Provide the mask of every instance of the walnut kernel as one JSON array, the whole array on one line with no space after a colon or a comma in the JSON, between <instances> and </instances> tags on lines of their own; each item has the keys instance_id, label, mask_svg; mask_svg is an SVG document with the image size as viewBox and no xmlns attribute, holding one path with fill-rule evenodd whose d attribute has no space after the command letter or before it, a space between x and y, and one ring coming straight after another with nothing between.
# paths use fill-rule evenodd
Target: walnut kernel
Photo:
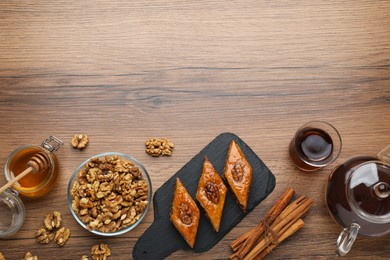
<instances>
[{"instance_id":1,"label":"walnut kernel","mask_svg":"<svg viewBox=\"0 0 390 260\"><path fill-rule=\"evenodd\" d=\"M151 139L150 139L145 142L146 148L145 152L154 157L157 157L161 155L166 156L171 156L174 146L173 142L166 138L153 138Z\"/></svg>"},{"instance_id":2,"label":"walnut kernel","mask_svg":"<svg viewBox=\"0 0 390 260\"><path fill-rule=\"evenodd\" d=\"M232 172L233 179L238 182L241 182L243 178L244 172L244 168L245 164L241 162L236 162L234 166L231 172Z\"/></svg>"},{"instance_id":3,"label":"walnut kernel","mask_svg":"<svg viewBox=\"0 0 390 260\"><path fill-rule=\"evenodd\" d=\"M50 213L45 216L44 223L45 227L49 230L53 230L54 228L58 228L61 226L62 216L61 218L61 213L57 211L54 211L52 214Z\"/></svg>"},{"instance_id":4,"label":"walnut kernel","mask_svg":"<svg viewBox=\"0 0 390 260\"><path fill-rule=\"evenodd\" d=\"M43 244L47 244L53 240L54 238L54 234L53 234L45 228L43 227L42 227L36 231L35 234L36 239L38 243Z\"/></svg>"},{"instance_id":5,"label":"walnut kernel","mask_svg":"<svg viewBox=\"0 0 390 260\"><path fill-rule=\"evenodd\" d=\"M0 252L0 260L5 260L5 259L4 255Z\"/></svg>"},{"instance_id":6,"label":"walnut kernel","mask_svg":"<svg viewBox=\"0 0 390 260\"><path fill-rule=\"evenodd\" d=\"M52 241L55 240L59 246L63 246L69 238L70 234L70 230L68 228L62 227L61 228L62 222L61 212L55 211L52 213L50 213L46 215L43 222L44 222L44 226L39 229L35 232L35 236L38 243L45 244L47 244ZM55 230L57 230L55 235L54 232Z\"/></svg>"},{"instance_id":7,"label":"walnut kernel","mask_svg":"<svg viewBox=\"0 0 390 260\"><path fill-rule=\"evenodd\" d=\"M190 225L192 222L192 212L188 205L185 203L181 203L179 207L180 215L180 219L182 223L186 225Z\"/></svg>"},{"instance_id":8,"label":"walnut kernel","mask_svg":"<svg viewBox=\"0 0 390 260\"><path fill-rule=\"evenodd\" d=\"M206 195L209 200L215 204L218 204L219 200L219 190L218 185L211 181L206 184L205 189Z\"/></svg>"},{"instance_id":9,"label":"walnut kernel","mask_svg":"<svg viewBox=\"0 0 390 260\"><path fill-rule=\"evenodd\" d=\"M87 255L82 255L81 260L89 260Z\"/></svg>"},{"instance_id":10,"label":"walnut kernel","mask_svg":"<svg viewBox=\"0 0 390 260\"><path fill-rule=\"evenodd\" d=\"M92 257L93 260L106 260L109 255L110 257L111 253L111 252L107 244L102 244L98 245L94 245L91 249L91 253Z\"/></svg>"},{"instance_id":11,"label":"walnut kernel","mask_svg":"<svg viewBox=\"0 0 390 260\"><path fill-rule=\"evenodd\" d=\"M57 243L59 246L63 246L66 243L70 236L70 229L63 227L56 231L55 239Z\"/></svg>"},{"instance_id":12,"label":"walnut kernel","mask_svg":"<svg viewBox=\"0 0 390 260\"><path fill-rule=\"evenodd\" d=\"M87 135L85 134L76 134L72 137L71 141L71 145L75 148L81 149L85 148L89 141L89 139Z\"/></svg>"},{"instance_id":13,"label":"walnut kernel","mask_svg":"<svg viewBox=\"0 0 390 260\"><path fill-rule=\"evenodd\" d=\"M23 260L38 260L38 257L37 256L33 256L30 252L27 252L24 257Z\"/></svg>"}]
</instances>

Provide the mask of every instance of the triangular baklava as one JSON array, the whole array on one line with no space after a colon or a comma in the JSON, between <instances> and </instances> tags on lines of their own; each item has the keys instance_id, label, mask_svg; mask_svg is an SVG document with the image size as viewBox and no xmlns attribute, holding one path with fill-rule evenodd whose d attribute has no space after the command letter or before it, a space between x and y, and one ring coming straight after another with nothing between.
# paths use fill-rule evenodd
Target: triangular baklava
<instances>
[{"instance_id":1,"label":"triangular baklava","mask_svg":"<svg viewBox=\"0 0 390 260\"><path fill-rule=\"evenodd\" d=\"M215 231L219 231L220 224L222 216L225 200L227 189L219 175L207 157L205 157L201 178L200 178L197 191L196 198L204 209Z\"/></svg>"}]
</instances>

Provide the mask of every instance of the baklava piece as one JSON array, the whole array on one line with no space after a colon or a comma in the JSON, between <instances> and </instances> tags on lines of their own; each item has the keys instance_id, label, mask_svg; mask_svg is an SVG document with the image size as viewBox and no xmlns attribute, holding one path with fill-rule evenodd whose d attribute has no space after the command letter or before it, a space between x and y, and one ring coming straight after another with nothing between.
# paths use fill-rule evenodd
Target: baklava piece
<instances>
[{"instance_id":1,"label":"baklava piece","mask_svg":"<svg viewBox=\"0 0 390 260\"><path fill-rule=\"evenodd\" d=\"M221 178L207 157L205 157L202 173L198 186L196 198L204 209L215 231L218 232L219 230L223 210L224 206L227 189L223 182Z\"/></svg>"},{"instance_id":2,"label":"baklava piece","mask_svg":"<svg viewBox=\"0 0 390 260\"><path fill-rule=\"evenodd\" d=\"M227 181L230 188L233 192L241 208L244 212L246 211L249 194L250 187L252 182L252 168L246 159L244 155L238 145L232 140L230 144L225 167L224 177Z\"/></svg>"},{"instance_id":3,"label":"baklava piece","mask_svg":"<svg viewBox=\"0 0 390 260\"><path fill-rule=\"evenodd\" d=\"M198 208L196 204L180 180L177 177L176 182L170 218L171 221L182 236L191 248L193 248L195 241L197 233L199 222L200 213Z\"/></svg>"}]
</instances>

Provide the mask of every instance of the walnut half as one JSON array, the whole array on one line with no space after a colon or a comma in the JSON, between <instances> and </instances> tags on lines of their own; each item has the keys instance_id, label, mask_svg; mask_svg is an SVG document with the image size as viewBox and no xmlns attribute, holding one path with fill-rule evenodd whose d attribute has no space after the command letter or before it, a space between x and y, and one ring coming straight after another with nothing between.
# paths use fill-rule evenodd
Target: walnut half
<instances>
[{"instance_id":1,"label":"walnut half","mask_svg":"<svg viewBox=\"0 0 390 260\"><path fill-rule=\"evenodd\" d=\"M55 239L57 243L59 246L63 246L66 243L70 236L70 229L63 227L56 231Z\"/></svg>"},{"instance_id":2,"label":"walnut half","mask_svg":"<svg viewBox=\"0 0 390 260\"><path fill-rule=\"evenodd\" d=\"M43 244L47 244L53 240L54 238L54 234L50 233L50 231L49 231L43 227L40 228L40 229L35 232L35 236L38 243Z\"/></svg>"},{"instance_id":3,"label":"walnut half","mask_svg":"<svg viewBox=\"0 0 390 260\"><path fill-rule=\"evenodd\" d=\"M161 155L166 156L171 156L174 145L172 141L166 138L153 138L146 141L145 142L146 149L145 152L154 157L157 157Z\"/></svg>"},{"instance_id":4,"label":"walnut half","mask_svg":"<svg viewBox=\"0 0 390 260\"><path fill-rule=\"evenodd\" d=\"M231 172L232 172L233 179L238 182L241 182L243 178L244 172L244 168L245 164L240 162L236 162L238 163L235 163L233 168Z\"/></svg>"},{"instance_id":5,"label":"walnut half","mask_svg":"<svg viewBox=\"0 0 390 260\"><path fill-rule=\"evenodd\" d=\"M192 222L192 212L188 205L185 203L181 203L179 207L180 215L180 219L182 223L186 225L190 225Z\"/></svg>"},{"instance_id":6,"label":"walnut half","mask_svg":"<svg viewBox=\"0 0 390 260\"><path fill-rule=\"evenodd\" d=\"M211 181L206 184L205 189L206 195L209 200L215 204L218 204L219 200L219 190L218 185Z\"/></svg>"},{"instance_id":7,"label":"walnut half","mask_svg":"<svg viewBox=\"0 0 390 260\"><path fill-rule=\"evenodd\" d=\"M58 228L61 226L62 216L61 218L61 213L57 211L55 211L51 214L52 213L47 214L44 220L44 223L45 227L49 230L53 230L54 228Z\"/></svg>"},{"instance_id":8,"label":"walnut half","mask_svg":"<svg viewBox=\"0 0 390 260\"><path fill-rule=\"evenodd\" d=\"M110 257L111 253L111 252L107 244L102 244L98 245L94 245L91 249L91 253L92 257L93 260L106 260L109 255Z\"/></svg>"},{"instance_id":9,"label":"walnut half","mask_svg":"<svg viewBox=\"0 0 390 260\"><path fill-rule=\"evenodd\" d=\"M38 257L37 256L33 256L30 252L27 252L24 257L23 260L38 260Z\"/></svg>"},{"instance_id":10,"label":"walnut half","mask_svg":"<svg viewBox=\"0 0 390 260\"><path fill-rule=\"evenodd\" d=\"M85 134L76 134L72 137L71 141L71 145L75 148L81 149L85 148L89 141L89 139L87 135Z\"/></svg>"},{"instance_id":11,"label":"walnut half","mask_svg":"<svg viewBox=\"0 0 390 260\"><path fill-rule=\"evenodd\" d=\"M4 255L0 252L0 260L5 260L5 259Z\"/></svg>"}]
</instances>

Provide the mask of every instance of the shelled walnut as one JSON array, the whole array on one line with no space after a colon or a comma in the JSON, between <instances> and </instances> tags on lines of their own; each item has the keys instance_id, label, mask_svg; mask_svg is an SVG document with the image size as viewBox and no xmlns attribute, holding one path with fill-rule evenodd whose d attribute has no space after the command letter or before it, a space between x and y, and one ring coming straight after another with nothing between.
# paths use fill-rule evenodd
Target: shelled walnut
<instances>
[{"instance_id":1,"label":"shelled walnut","mask_svg":"<svg viewBox=\"0 0 390 260\"><path fill-rule=\"evenodd\" d=\"M87 255L82 255L81 260L89 260Z\"/></svg>"},{"instance_id":2,"label":"shelled walnut","mask_svg":"<svg viewBox=\"0 0 390 260\"><path fill-rule=\"evenodd\" d=\"M4 255L0 252L0 260L5 260L5 259Z\"/></svg>"},{"instance_id":3,"label":"shelled walnut","mask_svg":"<svg viewBox=\"0 0 390 260\"><path fill-rule=\"evenodd\" d=\"M91 249L91 253L92 257L93 260L106 260L111 254L111 252L107 244L102 244L98 245L94 245Z\"/></svg>"},{"instance_id":4,"label":"shelled walnut","mask_svg":"<svg viewBox=\"0 0 390 260\"><path fill-rule=\"evenodd\" d=\"M85 148L89 141L89 139L87 135L85 134L76 134L72 137L71 141L71 145L75 148L81 149Z\"/></svg>"},{"instance_id":5,"label":"shelled walnut","mask_svg":"<svg viewBox=\"0 0 390 260\"><path fill-rule=\"evenodd\" d=\"M236 182L241 182L243 178L244 170L244 168L245 164L241 162L237 162L236 164L235 162L233 169L231 171L233 178Z\"/></svg>"},{"instance_id":6,"label":"shelled walnut","mask_svg":"<svg viewBox=\"0 0 390 260\"><path fill-rule=\"evenodd\" d=\"M59 228L61 225L62 217L60 212L56 211L55 211L52 213L47 214L44 220L44 224L45 226L48 230L52 230L55 228Z\"/></svg>"},{"instance_id":7,"label":"shelled walnut","mask_svg":"<svg viewBox=\"0 0 390 260\"><path fill-rule=\"evenodd\" d=\"M192 222L192 212L188 205L185 203L181 203L178 208L179 208L180 216L179 214L181 222L186 225L190 225Z\"/></svg>"},{"instance_id":8,"label":"shelled walnut","mask_svg":"<svg viewBox=\"0 0 390 260\"><path fill-rule=\"evenodd\" d=\"M91 159L85 166L84 169L80 170L71 190L72 202L72 208L81 221L86 224L87 229L108 233L114 232L134 224L142 215L148 205L148 197L149 187L147 182L143 179L141 170L134 162L124 159L119 156L107 156L102 159L96 158Z\"/></svg>"},{"instance_id":9,"label":"shelled walnut","mask_svg":"<svg viewBox=\"0 0 390 260\"><path fill-rule=\"evenodd\" d=\"M55 239L57 243L59 246L63 246L66 243L70 236L70 229L63 227L56 231Z\"/></svg>"},{"instance_id":10,"label":"shelled walnut","mask_svg":"<svg viewBox=\"0 0 390 260\"><path fill-rule=\"evenodd\" d=\"M37 256L33 256L30 252L27 252L24 257L23 260L38 260L38 257Z\"/></svg>"},{"instance_id":11,"label":"shelled walnut","mask_svg":"<svg viewBox=\"0 0 390 260\"><path fill-rule=\"evenodd\" d=\"M41 244L47 244L53 240L54 238L54 234L53 234L45 228L43 227L42 227L36 231L35 234L36 240Z\"/></svg>"},{"instance_id":12,"label":"shelled walnut","mask_svg":"<svg viewBox=\"0 0 390 260\"><path fill-rule=\"evenodd\" d=\"M146 149L145 152L154 157L157 157L161 155L166 156L171 156L174 145L172 141L166 138L153 138L146 141L145 142Z\"/></svg>"},{"instance_id":13,"label":"shelled walnut","mask_svg":"<svg viewBox=\"0 0 390 260\"><path fill-rule=\"evenodd\" d=\"M217 184L211 181L206 184L205 189L206 195L209 200L215 204L218 204L219 200L219 189Z\"/></svg>"},{"instance_id":14,"label":"shelled walnut","mask_svg":"<svg viewBox=\"0 0 390 260\"><path fill-rule=\"evenodd\" d=\"M54 213L50 213L45 216L43 223L44 225L35 232L35 236L38 243L43 244L47 244L54 240L56 241L59 246L63 246L66 243L70 236L70 230L66 228L62 227L62 217L60 212L56 211L52 212ZM56 231L56 234L53 233Z\"/></svg>"}]
</instances>

